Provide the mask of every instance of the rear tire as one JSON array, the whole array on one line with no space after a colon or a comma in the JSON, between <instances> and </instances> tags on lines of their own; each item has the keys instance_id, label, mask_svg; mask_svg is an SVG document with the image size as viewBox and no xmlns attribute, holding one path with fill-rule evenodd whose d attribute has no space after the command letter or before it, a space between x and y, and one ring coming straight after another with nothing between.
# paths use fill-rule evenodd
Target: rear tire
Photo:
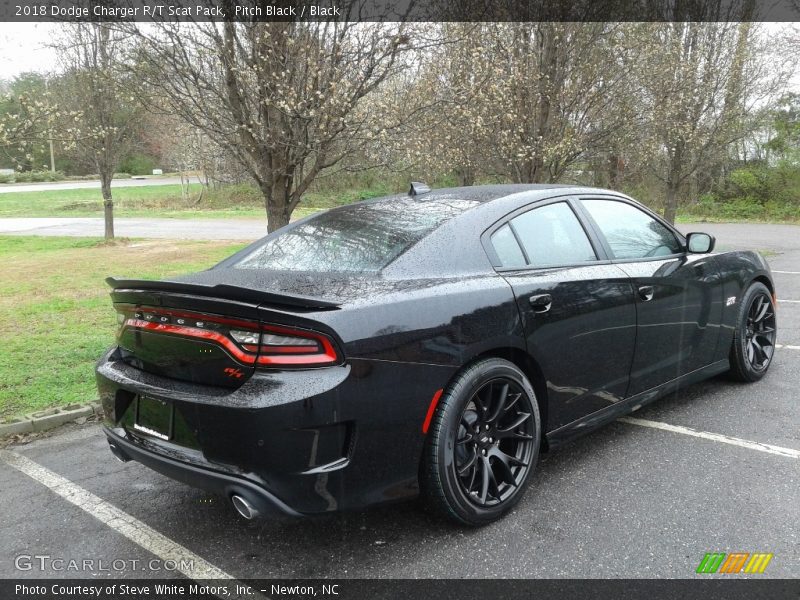
<instances>
[{"instance_id":1,"label":"rear tire","mask_svg":"<svg viewBox=\"0 0 800 600\"><path fill-rule=\"evenodd\" d=\"M760 380L766 373L771 363L774 353L777 327L774 302L770 291L763 283L753 282L742 297L729 357L730 365L730 373L733 379L743 382L754 382Z\"/></svg>"},{"instance_id":2,"label":"rear tire","mask_svg":"<svg viewBox=\"0 0 800 600\"><path fill-rule=\"evenodd\" d=\"M429 431L421 467L421 485L424 499L434 511L462 525L481 526L499 519L517 503L523 495L525 486L536 466L541 439L541 424L535 393L524 373L511 362L496 357L475 362L460 372L442 395Z\"/></svg>"}]
</instances>

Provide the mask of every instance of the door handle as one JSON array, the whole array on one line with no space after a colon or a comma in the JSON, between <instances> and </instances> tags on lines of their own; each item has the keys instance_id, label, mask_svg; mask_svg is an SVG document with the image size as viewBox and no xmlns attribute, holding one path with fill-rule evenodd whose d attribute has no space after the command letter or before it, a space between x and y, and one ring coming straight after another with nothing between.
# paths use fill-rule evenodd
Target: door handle
<instances>
[{"instance_id":1,"label":"door handle","mask_svg":"<svg viewBox=\"0 0 800 600\"><path fill-rule=\"evenodd\" d=\"M545 313L549 311L552 305L552 298L550 294L541 294L529 297L529 302L533 309L537 313Z\"/></svg>"},{"instance_id":2,"label":"door handle","mask_svg":"<svg viewBox=\"0 0 800 600\"><path fill-rule=\"evenodd\" d=\"M639 296L641 300L646 302L652 300L654 296L654 286L640 286L638 289Z\"/></svg>"}]
</instances>

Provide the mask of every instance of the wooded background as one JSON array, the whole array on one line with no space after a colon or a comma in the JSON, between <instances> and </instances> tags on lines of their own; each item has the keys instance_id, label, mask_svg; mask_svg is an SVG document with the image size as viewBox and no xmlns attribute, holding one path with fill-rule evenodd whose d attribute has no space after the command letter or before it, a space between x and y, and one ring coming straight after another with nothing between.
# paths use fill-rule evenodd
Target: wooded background
<instances>
[{"instance_id":1,"label":"wooded background","mask_svg":"<svg viewBox=\"0 0 800 600\"><path fill-rule=\"evenodd\" d=\"M409 180L424 180L436 186L507 182L561 182L594 185L623 190L674 220L679 212L701 217L800 219L800 97L796 90L800 49L798 27L745 22L741 22L587 23L261 23L63 24L53 42L60 60L49 73L28 73L0 83L0 166L16 169L0 182L52 177L48 140L54 140L55 171L67 175L97 174L101 180L107 220L113 216L112 174L149 174L153 168L198 175L207 189L229 189L264 207L270 231L286 224L312 190L341 190L343 198L364 197L405 189ZM194 201L202 208L202 191Z\"/></svg>"}]
</instances>

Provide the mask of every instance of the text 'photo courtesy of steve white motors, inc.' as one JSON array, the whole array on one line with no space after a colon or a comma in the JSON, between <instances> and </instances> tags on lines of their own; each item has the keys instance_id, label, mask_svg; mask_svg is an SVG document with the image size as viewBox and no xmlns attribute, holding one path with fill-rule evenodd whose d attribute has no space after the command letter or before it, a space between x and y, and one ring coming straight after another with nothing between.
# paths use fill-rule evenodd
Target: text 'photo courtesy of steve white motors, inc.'
<instances>
[{"instance_id":1,"label":"text 'photo courtesy of steve white motors, inc.'","mask_svg":"<svg viewBox=\"0 0 800 600\"><path fill-rule=\"evenodd\" d=\"M257 590L249 586L233 584L205 584L192 582L183 584L165 583L158 584L146 583L101 583L87 584L53 583L33 585L16 584L14 590L17 597L95 598L100 599L113 597L118 598L236 598L247 596L262 598L261 591L280 595L312 597L317 595L314 586L283 586L275 583L272 590ZM319 585L320 596L329 595L336 596L338 585L329 586Z\"/></svg>"}]
</instances>

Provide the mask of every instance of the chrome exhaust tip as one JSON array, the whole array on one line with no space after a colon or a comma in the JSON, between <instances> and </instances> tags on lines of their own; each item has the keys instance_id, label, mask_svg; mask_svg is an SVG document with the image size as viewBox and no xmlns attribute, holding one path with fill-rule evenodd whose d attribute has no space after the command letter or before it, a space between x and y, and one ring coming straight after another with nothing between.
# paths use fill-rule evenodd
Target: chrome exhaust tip
<instances>
[{"instance_id":1,"label":"chrome exhaust tip","mask_svg":"<svg viewBox=\"0 0 800 600\"><path fill-rule=\"evenodd\" d=\"M259 516L259 512L253 505L240 495L232 495L231 501L236 511L245 519L250 520L257 518Z\"/></svg>"},{"instance_id":2,"label":"chrome exhaust tip","mask_svg":"<svg viewBox=\"0 0 800 600\"><path fill-rule=\"evenodd\" d=\"M114 443L109 442L109 447L112 454L119 462L124 463L131 461Z\"/></svg>"}]
</instances>

